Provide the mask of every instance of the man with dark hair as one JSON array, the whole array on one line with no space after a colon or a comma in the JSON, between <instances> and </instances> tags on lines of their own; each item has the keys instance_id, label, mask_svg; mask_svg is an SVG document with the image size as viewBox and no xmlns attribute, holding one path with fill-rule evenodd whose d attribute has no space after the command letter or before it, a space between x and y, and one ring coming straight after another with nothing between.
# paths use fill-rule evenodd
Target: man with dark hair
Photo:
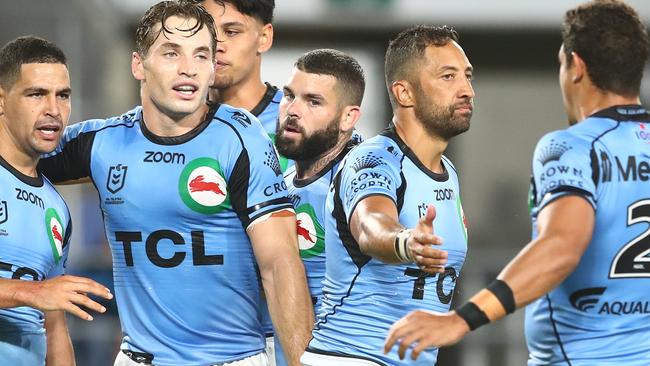
<instances>
[{"instance_id":1,"label":"man with dark hair","mask_svg":"<svg viewBox=\"0 0 650 366\"><path fill-rule=\"evenodd\" d=\"M212 102L223 103L247 110L259 120L272 141L275 141L275 129L278 116L278 108L283 92L274 86L261 80L261 69L262 55L272 47L274 32L272 23L275 4L275 0L200 0L199 2L213 16L219 36L219 41L216 51L216 70L214 82L210 87L209 98ZM262 323L267 339L267 352L272 362L275 356L274 330L265 301L262 305ZM282 172L294 163L279 154L280 167Z\"/></svg>"},{"instance_id":2,"label":"man with dark hair","mask_svg":"<svg viewBox=\"0 0 650 366\"><path fill-rule=\"evenodd\" d=\"M640 105L639 88L650 46L645 26L631 7L619 1L606 0L589 2L568 11L564 18L563 43L559 52L559 82L571 128L546 134L538 143L534 156L530 201L534 238L504 269L493 283L470 299L468 303L449 313L418 311L411 313L393 326L386 343L386 352L398 342L400 357L413 345L411 358L415 359L424 348L456 343L471 330L498 319L526 305L526 334L529 351L529 365L648 365L650 361L650 318L647 298L650 291L650 268L648 264L648 224L650 220L650 156L648 152L650 114Z\"/></svg>"},{"instance_id":3,"label":"man with dark hair","mask_svg":"<svg viewBox=\"0 0 650 366\"><path fill-rule=\"evenodd\" d=\"M326 274L323 284L322 304L309 346L301 359L304 365L313 366L338 365L412 365L399 360L397 353L382 355L382 344L391 324L411 311L423 307L448 311L456 281L459 276L467 248L466 229L462 211L457 173L451 162L442 155L450 138L469 129L474 93L471 83L473 69L457 40L457 33L449 27L418 26L401 32L390 44L386 54L386 82L392 101L394 115L392 125L381 134L360 144L346 156L334 179L327 197L325 220ZM437 349L429 349L415 365L433 365L437 357ZM436 236L433 230L434 217L436 221Z\"/></svg>"},{"instance_id":4,"label":"man with dark hair","mask_svg":"<svg viewBox=\"0 0 650 366\"><path fill-rule=\"evenodd\" d=\"M210 90L210 100L246 109L258 118L271 138L275 140L275 127L278 115L278 105L283 93L278 88L268 83L262 82L261 75L262 55L272 47L274 32L272 23L275 4L275 0L201 0L202 4L214 18L220 37L216 55L217 66L214 82ZM293 163L280 155L280 160L282 172Z\"/></svg>"},{"instance_id":5,"label":"man with dark hair","mask_svg":"<svg viewBox=\"0 0 650 366\"><path fill-rule=\"evenodd\" d=\"M295 62L292 74L284 88L284 95L280 103L280 113L277 126L276 145L279 152L295 161L295 165L289 168L285 174L289 195L297 214L297 230L300 253L304 264L314 308L319 308L325 269L324 208L327 194L334 175L342 159L362 138L353 130L361 115L360 107L363 97L365 82L363 70L355 59L340 51L329 49L318 49L304 54ZM276 346L275 354L278 365L285 365L282 349Z\"/></svg>"},{"instance_id":6,"label":"man with dark hair","mask_svg":"<svg viewBox=\"0 0 650 366\"><path fill-rule=\"evenodd\" d=\"M74 365L74 355L64 316L64 310L88 321L93 318L79 306L103 313L105 308L88 297L90 293L110 300L112 296L107 288L89 279L63 275L68 255L71 232L71 221L67 205L48 180L36 171L40 155L54 150L68 121L71 106L70 99L71 90L66 58L63 52L55 45L43 39L29 36L18 38L6 44L0 51L0 248L0 345L0 365L46 365Z\"/></svg>"},{"instance_id":7,"label":"man with dark hair","mask_svg":"<svg viewBox=\"0 0 650 366\"><path fill-rule=\"evenodd\" d=\"M82 122L67 129L61 145L53 156L42 161L42 166L57 182L89 176L98 190L105 221L106 232L112 251L117 302L124 336L115 366L146 364L161 366L184 365L267 365L264 338L259 318L260 291L263 286L280 336L287 350L305 349L313 316L303 267L298 254L295 214L286 194L286 189L273 146L254 116L246 111L223 104L206 104L208 89L214 79L214 47L216 40L213 19L199 4L187 1L165 1L150 7L136 30L138 50L132 55L132 73L140 83L142 105L119 117Z\"/></svg>"}]
</instances>

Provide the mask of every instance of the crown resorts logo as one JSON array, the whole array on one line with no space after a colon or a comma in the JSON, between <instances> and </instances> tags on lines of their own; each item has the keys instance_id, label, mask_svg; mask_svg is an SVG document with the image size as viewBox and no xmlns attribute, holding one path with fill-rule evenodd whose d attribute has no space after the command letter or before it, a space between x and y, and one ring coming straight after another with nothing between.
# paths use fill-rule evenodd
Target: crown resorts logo
<instances>
[{"instance_id":1,"label":"crown resorts logo","mask_svg":"<svg viewBox=\"0 0 650 366\"><path fill-rule=\"evenodd\" d=\"M190 209L203 214L215 214L231 206L226 183L222 169L218 161L211 158L198 158L188 163L181 173L179 180L179 193L183 201Z\"/></svg>"},{"instance_id":2,"label":"crown resorts logo","mask_svg":"<svg viewBox=\"0 0 650 366\"><path fill-rule=\"evenodd\" d=\"M297 230L301 258L308 258L316 256L324 252L325 248L324 239L324 230L318 221L315 211L311 205L306 203L296 208Z\"/></svg>"},{"instance_id":3,"label":"crown resorts logo","mask_svg":"<svg viewBox=\"0 0 650 366\"><path fill-rule=\"evenodd\" d=\"M571 147L567 145L567 141L562 141L560 144L553 139L551 139L550 143L546 146L541 149L538 160L542 165L546 165L548 163L552 161L559 161L563 154L567 151L571 149Z\"/></svg>"},{"instance_id":4,"label":"crown resorts logo","mask_svg":"<svg viewBox=\"0 0 650 366\"><path fill-rule=\"evenodd\" d=\"M281 171L281 172L285 172L289 165L289 159L288 159L280 154L277 150L275 146L275 143L276 135L272 133L268 134L273 143L273 149L275 150L279 163Z\"/></svg>"},{"instance_id":5,"label":"crown resorts logo","mask_svg":"<svg viewBox=\"0 0 650 366\"><path fill-rule=\"evenodd\" d=\"M356 158L352 166L356 173L364 169L373 168L383 165L387 165L386 164L381 157L376 156L371 152L367 154Z\"/></svg>"},{"instance_id":6,"label":"crown resorts logo","mask_svg":"<svg viewBox=\"0 0 650 366\"><path fill-rule=\"evenodd\" d=\"M55 263L58 264L63 254L63 250L64 240L65 234L63 226L62 221L56 210L52 208L48 208L45 213L45 226L51 247Z\"/></svg>"}]
</instances>

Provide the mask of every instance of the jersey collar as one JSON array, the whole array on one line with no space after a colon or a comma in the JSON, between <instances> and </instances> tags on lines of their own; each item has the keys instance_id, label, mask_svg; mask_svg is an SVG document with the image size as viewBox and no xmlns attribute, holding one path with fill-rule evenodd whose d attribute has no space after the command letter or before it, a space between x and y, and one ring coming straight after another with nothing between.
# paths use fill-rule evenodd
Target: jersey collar
<instances>
[{"instance_id":1,"label":"jersey collar","mask_svg":"<svg viewBox=\"0 0 650 366\"><path fill-rule=\"evenodd\" d=\"M640 105L620 105L607 108L597 112L589 117L603 118L607 118L622 122L628 121L635 122L646 122L650 121L650 115L644 107Z\"/></svg>"}]
</instances>

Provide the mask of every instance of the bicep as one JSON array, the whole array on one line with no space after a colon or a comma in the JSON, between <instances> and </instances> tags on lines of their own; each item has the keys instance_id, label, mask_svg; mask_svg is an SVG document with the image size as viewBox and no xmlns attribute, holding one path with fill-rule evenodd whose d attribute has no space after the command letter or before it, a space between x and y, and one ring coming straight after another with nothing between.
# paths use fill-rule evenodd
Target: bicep
<instances>
[{"instance_id":1,"label":"bicep","mask_svg":"<svg viewBox=\"0 0 650 366\"><path fill-rule=\"evenodd\" d=\"M270 217L255 222L246 229L249 236L260 270L270 265L275 259L284 257L293 253L298 253L298 249L296 229L296 221L295 214L287 210L283 210L271 214Z\"/></svg>"},{"instance_id":2,"label":"bicep","mask_svg":"<svg viewBox=\"0 0 650 366\"><path fill-rule=\"evenodd\" d=\"M558 251L557 255L570 255L579 259L587 248L590 243L595 223L595 214L593 206L588 199L580 195L566 195L556 199L545 206L539 213L537 223L538 227L539 239L547 239L557 244L554 249Z\"/></svg>"}]
</instances>

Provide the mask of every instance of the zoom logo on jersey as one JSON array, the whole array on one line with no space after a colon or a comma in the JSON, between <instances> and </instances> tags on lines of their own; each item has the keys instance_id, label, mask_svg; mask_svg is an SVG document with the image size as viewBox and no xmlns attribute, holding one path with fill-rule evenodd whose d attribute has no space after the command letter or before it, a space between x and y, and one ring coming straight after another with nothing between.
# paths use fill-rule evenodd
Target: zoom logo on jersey
<instances>
[{"instance_id":1,"label":"zoom logo on jersey","mask_svg":"<svg viewBox=\"0 0 650 366\"><path fill-rule=\"evenodd\" d=\"M601 295L606 291L606 287L595 287L591 288L581 289L574 292L570 295L569 300L573 307L580 311L585 312L595 307L599 300Z\"/></svg>"},{"instance_id":2,"label":"zoom logo on jersey","mask_svg":"<svg viewBox=\"0 0 650 366\"><path fill-rule=\"evenodd\" d=\"M123 188L125 183L126 175L128 167L120 164L116 166L110 166L106 186L107 189L110 193L115 194Z\"/></svg>"},{"instance_id":3,"label":"zoom logo on jersey","mask_svg":"<svg viewBox=\"0 0 650 366\"><path fill-rule=\"evenodd\" d=\"M542 148L539 156L538 160L542 165L546 165L548 163L552 161L559 161L563 154L567 151L571 149L571 147L567 145L567 142L563 141L561 143L557 143L554 139L551 139L550 143Z\"/></svg>"},{"instance_id":4,"label":"zoom logo on jersey","mask_svg":"<svg viewBox=\"0 0 650 366\"><path fill-rule=\"evenodd\" d=\"M65 233L62 221L54 208L48 208L45 213L45 226L51 247L55 263L58 264L63 254L63 249Z\"/></svg>"},{"instance_id":5,"label":"zoom logo on jersey","mask_svg":"<svg viewBox=\"0 0 650 366\"><path fill-rule=\"evenodd\" d=\"M8 220L8 211L7 202L5 201L0 201L0 225Z\"/></svg>"},{"instance_id":6,"label":"zoom logo on jersey","mask_svg":"<svg viewBox=\"0 0 650 366\"><path fill-rule=\"evenodd\" d=\"M219 162L211 158L198 158L191 161L182 171L179 180L179 193L184 203L191 209L197 212L208 215L217 213L229 207L230 203L224 174Z\"/></svg>"},{"instance_id":7,"label":"zoom logo on jersey","mask_svg":"<svg viewBox=\"0 0 650 366\"><path fill-rule=\"evenodd\" d=\"M17 193L16 198L19 200L31 203L44 209L44 204L42 199L37 195L33 193L19 188L15 188L15 189Z\"/></svg>"},{"instance_id":8,"label":"zoom logo on jersey","mask_svg":"<svg viewBox=\"0 0 650 366\"><path fill-rule=\"evenodd\" d=\"M185 155L182 153L177 153L154 151L145 151L146 155L142 162L157 163L161 162L171 164L185 164Z\"/></svg>"},{"instance_id":9,"label":"zoom logo on jersey","mask_svg":"<svg viewBox=\"0 0 650 366\"><path fill-rule=\"evenodd\" d=\"M325 248L324 239L324 229L318 221L314 208L310 204L306 203L296 208L297 230L300 252L300 256L303 258L308 258L316 256L324 252Z\"/></svg>"}]
</instances>

